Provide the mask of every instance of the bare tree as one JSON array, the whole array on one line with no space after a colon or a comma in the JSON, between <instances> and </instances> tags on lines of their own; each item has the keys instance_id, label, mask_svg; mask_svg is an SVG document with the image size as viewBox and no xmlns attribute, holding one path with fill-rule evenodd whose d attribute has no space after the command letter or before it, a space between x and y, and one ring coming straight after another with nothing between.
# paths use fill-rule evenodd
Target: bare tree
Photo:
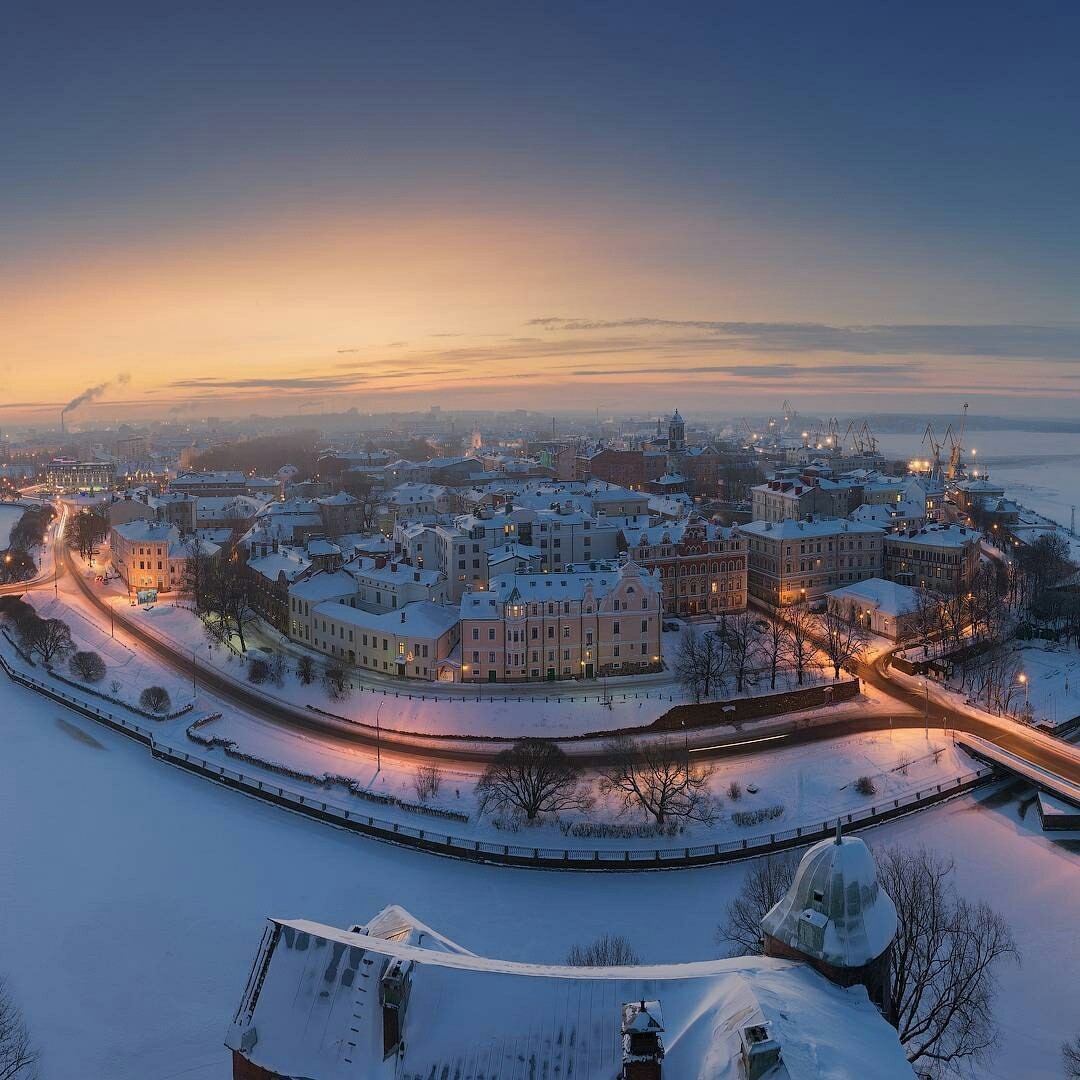
<instances>
[{"instance_id":1,"label":"bare tree","mask_svg":"<svg viewBox=\"0 0 1080 1080\"><path fill-rule=\"evenodd\" d=\"M164 714L168 712L171 706L171 699L167 690L160 686L150 686L143 689L140 695L140 706L147 711L159 714Z\"/></svg>"},{"instance_id":2,"label":"bare tree","mask_svg":"<svg viewBox=\"0 0 1080 1080\"><path fill-rule=\"evenodd\" d=\"M108 522L106 517L101 511L84 509L70 518L65 528L64 539L68 546L76 551L92 565L94 556L98 553L100 544L108 533Z\"/></svg>"},{"instance_id":3,"label":"bare tree","mask_svg":"<svg viewBox=\"0 0 1080 1080\"><path fill-rule=\"evenodd\" d=\"M30 1080L35 1075L35 1067L38 1057L20 1009L11 994L4 979L0 978L0 1080Z\"/></svg>"},{"instance_id":4,"label":"bare tree","mask_svg":"<svg viewBox=\"0 0 1080 1080\"><path fill-rule=\"evenodd\" d=\"M312 659L308 654L303 654L298 658L296 670L297 676L303 685L309 685L315 680L315 667Z\"/></svg>"},{"instance_id":5,"label":"bare tree","mask_svg":"<svg viewBox=\"0 0 1080 1080\"><path fill-rule=\"evenodd\" d=\"M768 619L767 629L762 633L762 654L767 665L770 677L770 689L775 690L779 668L790 651L790 633L786 624L776 617Z\"/></svg>"},{"instance_id":6,"label":"bare tree","mask_svg":"<svg viewBox=\"0 0 1080 1080\"><path fill-rule=\"evenodd\" d=\"M742 693L747 679L756 672L760 656L760 632L757 625L758 617L747 610L727 618L725 625L724 639L728 652L728 673L736 679L736 693Z\"/></svg>"},{"instance_id":7,"label":"bare tree","mask_svg":"<svg viewBox=\"0 0 1080 1080\"><path fill-rule=\"evenodd\" d=\"M433 764L416 766L413 785L417 798L421 803L425 803L427 799L437 796L441 787L442 779L442 773L438 766Z\"/></svg>"},{"instance_id":8,"label":"bare tree","mask_svg":"<svg viewBox=\"0 0 1080 1080\"><path fill-rule=\"evenodd\" d=\"M841 669L857 662L865 651L870 639L868 632L854 621L848 619L834 607L829 607L821 618L821 625L823 633L822 647L834 669L834 680L839 680Z\"/></svg>"},{"instance_id":9,"label":"bare tree","mask_svg":"<svg viewBox=\"0 0 1080 1080\"><path fill-rule=\"evenodd\" d=\"M1062 1043L1061 1049L1063 1069L1067 1080L1080 1080L1080 1035L1071 1041Z\"/></svg>"},{"instance_id":10,"label":"bare tree","mask_svg":"<svg viewBox=\"0 0 1080 1080\"><path fill-rule=\"evenodd\" d=\"M716 819L716 807L708 789L712 770L691 767L688 754L683 747L666 738L637 745L629 737L623 736L609 742L606 747L608 763L600 768L600 785L602 793L615 795L621 800L623 812L635 807L643 809L661 826L673 821L692 820L709 823Z\"/></svg>"},{"instance_id":11,"label":"bare tree","mask_svg":"<svg viewBox=\"0 0 1080 1080\"><path fill-rule=\"evenodd\" d=\"M77 651L72 656L69 662L69 669L73 675L87 682L100 682L105 676L107 670L105 663L99 654L93 651Z\"/></svg>"},{"instance_id":12,"label":"bare tree","mask_svg":"<svg viewBox=\"0 0 1080 1080\"><path fill-rule=\"evenodd\" d=\"M731 956L761 954L763 947L761 919L786 893L791 885L798 860L795 852L781 852L751 861L739 892L727 905L724 921L719 926L716 933L717 942L725 947Z\"/></svg>"},{"instance_id":13,"label":"bare tree","mask_svg":"<svg viewBox=\"0 0 1080 1080\"><path fill-rule=\"evenodd\" d=\"M351 689L345 669L335 661L328 661L322 670L322 684L328 695L333 700L341 700L348 697Z\"/></svg>"},{"instance_id":14,"label":"bare tree","mask_svg":"<svg viewBox=\"0 0 1080 1080\"><path fill-rule=\"evenodd\" d=\"M571 966L588 967L602 967L631 966L640 963L639 957L628 939L620 935L605 934L588 946L574 945L570 950L567 957L567 964Z\"/></svg>"},{"instance_id":15,"label":"bare tree","mask_svg":"<svg viewBox=\"0 0 1080 1080\"><path fill-rule=\"evenodd\" d=\"M909 1061L926 1073L966 1061L985 1062L996 1041L993 1005L997 987L997 970L1002 960L1020 961L1019 952L1005 919L983 902L972 903L958 895L952 882L953 862L925 849L894 847L877 852L880 885L896 904L899 928L893 946L893 974L890 1009Z\"/></svg>"},{"instance_id":16,"label":"bare tree","mask_svg":"<svg viewBox=\"0 0 1080 1080\"><path fill-rule=\"evenodd\" d=\"M788 631L787 644L789 661L795 670L798 685L803 685L806 671L816 662L817 650L814 640L815 626L814 617L807 606L799 605L784 609L783 616Z\"/></svg>"},{"instance_id":17,"label":"bare tree","mask_svg":"<svg viewBox=\"0 0 1080 1080\"><path fill-rule=\"evenodd\" d=\"M523 813L528 821L534 821L542 814L591 808L594 800L581 786L581 769L554 743L543 739L527 738L518 741L495 757L481 777L476 789L481 815L491 809Z\"/></svg>"},{"instance_id":18,"label":"bare tree","mask_svg":"<svg viewBox=\"0 0 1080 1080\"><path fill-rule=\"evenodd\" d=\"M686 627L679 643L674 662L674 669L683 691L697 703L710 697L716 689L723 684L728 657L726 644L715 632Z\"/></svg>"},{"instance_id":19,"label":"bare tree","mask_svg":"<svg viewBox=\"0 0 1080 1080\"><path fill-rule=\"evenodd\" d=\"M53 660L62 661L75 649L68 624L59 618L44 619L37 618L26 623L26 630L23 640L30 651L37 654L46 665L51 664Z\"/></svg>"}]
</instances>

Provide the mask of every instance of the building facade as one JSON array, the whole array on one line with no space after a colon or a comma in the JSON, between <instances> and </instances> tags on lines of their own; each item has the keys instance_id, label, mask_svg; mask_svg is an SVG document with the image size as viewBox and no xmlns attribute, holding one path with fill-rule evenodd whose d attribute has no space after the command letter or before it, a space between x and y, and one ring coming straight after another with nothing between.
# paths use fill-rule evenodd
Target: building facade
<instances>
[{"instance_id":1,"label":"building facade","mask_svg":"<svg viewBox=\"0 0 1080 1080\"><path fill-rule=\"evenodd\" d=\"M629 562L597 571L566 570L556 574L517 574L493 579L489 589L466 594L461 600L461 678L469 682L490 682L583 679L661 670L662 599L659 578Z\"/></svg>"},{"instance_id":2,"label":"building facade","mask_svg":"<svg viewBox=\"0 0 1080 1080\"><path fill-rule=\"evenodd\" d=\"M879 528L845 520L820 519L812 521L751 522L739 527L748 542L748 590L750 596L772 607L822 600L828 592L844 585L882 575L882 548L884 533Z\"/></svg>"},{"instance_id":3,"label":"building facade","mask_svg":"<svg viewBox=\"0 0 1080 1080\"><path fill-rule=\"evenodd\" d=\"M747 541L737 528L724 528L710 523L696 522L689 524L660 524L626 537L631 557L647 570L658 574L662 585L664 614L686 617L709 615L717 616L744 610L747 600Z\"/></svg>"},{"instance_id":4,"label":"building facade","mask_svg":"<svg viewBox=\"0 0 1080 1080\"><path fill-rule=\"evenodd\" d=\"M979 565L980 551L980 535L975 530L959 525L933 523L916 530L886 535L884 542L884 576L893 581L919 588L948 593L966 589L970 584Z\"/></svg>"},{"instance_id":5,"label":"building facade","mask_svg":"<svg viewBox=\"0 0 1080 1080\"><path fill-rule=\"evenodd\" d=\"M183 588L187 564L192 553L176 528L168 523L141 519L113 526L110 530L110 554L111 566L130 591L155 589L160 593L173 593ZM203 554L216 555L219 550L218 546L201 540Z\"/></svg>"}]
</instances>

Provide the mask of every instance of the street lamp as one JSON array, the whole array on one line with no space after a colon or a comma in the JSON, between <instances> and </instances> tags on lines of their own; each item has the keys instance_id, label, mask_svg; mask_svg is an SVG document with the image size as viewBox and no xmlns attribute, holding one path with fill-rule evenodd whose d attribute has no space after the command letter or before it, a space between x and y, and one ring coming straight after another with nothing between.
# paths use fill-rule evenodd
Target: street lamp
<instances>
[{"instance_id":1,"label":"street lamp","mask_svg":"<svg viewBox=\"0 0 1080 1080\"><path fill-rule=\"evenodd\" d=\"M1020 684L1025 688L1025 710L1026 712L1029 702L1029 680L1025 673L1020 673L1018 677Z\"/></svg>"},{"instance_id":2,"label":"street lamp","mask_svg":"<svg viewBox=\"0 0 1080 1080\"><path fill-rule=\"evenodd\" d=\"M928 740L928 682L924 675L922 682L923 682L924 696L924 731L926 739Z\"/></svg>"},{"instance_id":3,"label":"street lamp","mask_svg":"<svg viewBox=\"0 0 1080 1080\"><path fill-rule=\"evenodd\" d=\"M381 771L381 734L380 719L381 709L385 703L385 700L379 703L376 716L376 738L377 760L377 776Z\"/></svg>"}]
</instances>

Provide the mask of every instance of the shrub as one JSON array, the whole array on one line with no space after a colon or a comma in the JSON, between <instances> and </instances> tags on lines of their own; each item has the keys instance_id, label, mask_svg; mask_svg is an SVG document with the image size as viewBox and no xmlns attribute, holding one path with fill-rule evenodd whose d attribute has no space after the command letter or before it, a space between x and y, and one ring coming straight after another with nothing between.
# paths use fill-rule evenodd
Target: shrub
<instances>
[{"instance_id":1,"label":"shrub","mask_svg":"<svg viewBox=\"0 0 1080 1080\"><path fill-rule=\"evenodd\" d=\"M171 699L167 690L159 686L149 686L142 691L139 699L141 707L148 711L159 714L167 713L171 705Z\"/></svg>"},{"instance_id":2,"label":"shrub","mask_svg":"<svg viewBox=\"0 0 1080 1080\"><path fill-rule=\"evenodd\" d=\"M347 698L351 689L344 668L335 663L327 662L322 674L322 683L329 697L333 700L339 700Z\"/></svg>"},{"instance_id":3,"label":"shrub","mask_svg":"<svg viewBox=\"0 0 1080 1080\"><path fill-rule=\"evenodd\" d=\"M419 802L424 803L429 798L437 796L440 789L442 778L441 770L435 765L421 765L416 768L414 776L414 789Z\"/></svg>"},{"instance_id":4,"label":"shrub","mask_svg":"<svg viewBox=\"0 0 1080 1080\"><path fill-rule=\"evenodd\" d=\"M737 781L732 781L727 788L727 796L733 801L738 801L742 795L742 789L740 783Z\"/></svg>"},{"instance_id":5,"label":"shrub","mask_svg":"<svg viewBox=\"0 0 1080 1080\"><path fill-rule=\"evenodd\" d=\"M877 789L873 779L869 776L864 775L858 778L855 784L855 789L860 795L869 796L876 794Z\"/></svg>"},{"instance_id":6,"label":"shrub","mask_svg":"<svg viewBox=\"0 0 1080 1080\"><path fill-rule=\"evenodd\" d=\"M106 676L106 664L99 654L93 651L76 651L69 661L69 669L73 675L87 682L98 683Z\"/></svg>"},{"instance_id":7,"label":"shrub","mask_svg":"<svg viewBox=\"0 0 1080 1080\"><path fill-rule=\"evenodd\" d=\"M248 681L256 685L260 685L266 682L271 676L271 670L270 665L267 660L261 657L256 656L249 658L248 663L247 675Z\"/></svg>"},{"instance_id":8,"label":"shrub","mask_svg":"<svg viewBox=\"0 0 1080 1080\"><path fill-rule=\"evenodd\" d=\"M730 816L732 823L739 827L749 827L758 825L766 821L778 818L785 812L784 804L776 804L771 806L748 811L733 811Z\"/></svg>"},{"instance_id":9,"label":"shrub","mask_svg":"<svg viewBox=\"0 0 1080 1080\"><path fill-rule=\"evenodd\" d=\"M296 669L298 678L303 685L309 685L315 680L315 668L314 663L311 657L307 655L302 655L298 660Z\"/></svg>"},{"instance_id":10,"label":"shrub","mask_svg":"<svg viewBox=\"0 0 1080 1080\"><path fill-rule=\"evenodd\" d=\"M121 689L122 685L120 681L116 679L110 680L110 691L114 697L118 695Z\"/></svg>"},{"instance_id":11,"label":"shrub","mask_svg":"<svg viewBox=\"0 0 1080 1080\"><path fill-rule=\"evenodd\" d=\"M902 756L899 760L897 770L903 775L907 777L911 762L907 756Z\"/></svg>"}]
</instances>

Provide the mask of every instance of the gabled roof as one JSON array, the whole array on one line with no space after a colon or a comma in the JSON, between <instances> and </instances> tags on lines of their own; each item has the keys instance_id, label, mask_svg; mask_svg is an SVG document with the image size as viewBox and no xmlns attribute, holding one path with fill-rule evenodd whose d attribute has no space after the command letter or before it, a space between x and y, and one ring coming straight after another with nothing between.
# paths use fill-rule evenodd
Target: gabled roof
<instances>
[{"instance_id":1,"label":"gabled roof","mask_svg":"<svg viewBox=\"0 0 1080 1080\"><path fill-rule=\"evenodd\" d=\"M526 1076L613 1080L622 1065L624 1004L647 1002L645 1024L664 1024L669 1034L663 1074L678 1079L740 1080L744 1075L739 1034L749 1026L767 1026L783 1052L776 1080L914 1080L896 1035L859 987L842 990L805 964L762 957L610 968L586 968L514 962L474 955L443 939L423 940L428 928L411 927L409 917L386 918L382 913L367 927L385 923L402 929L397 941L302 920L272 920L225 1043L257 1065L279 1075L327 1080L360 1080L385 1075L511 1080ZM384 1066L381 985L386 972L408 981L400 1057Z\"/></svg>"}]
</instances>

